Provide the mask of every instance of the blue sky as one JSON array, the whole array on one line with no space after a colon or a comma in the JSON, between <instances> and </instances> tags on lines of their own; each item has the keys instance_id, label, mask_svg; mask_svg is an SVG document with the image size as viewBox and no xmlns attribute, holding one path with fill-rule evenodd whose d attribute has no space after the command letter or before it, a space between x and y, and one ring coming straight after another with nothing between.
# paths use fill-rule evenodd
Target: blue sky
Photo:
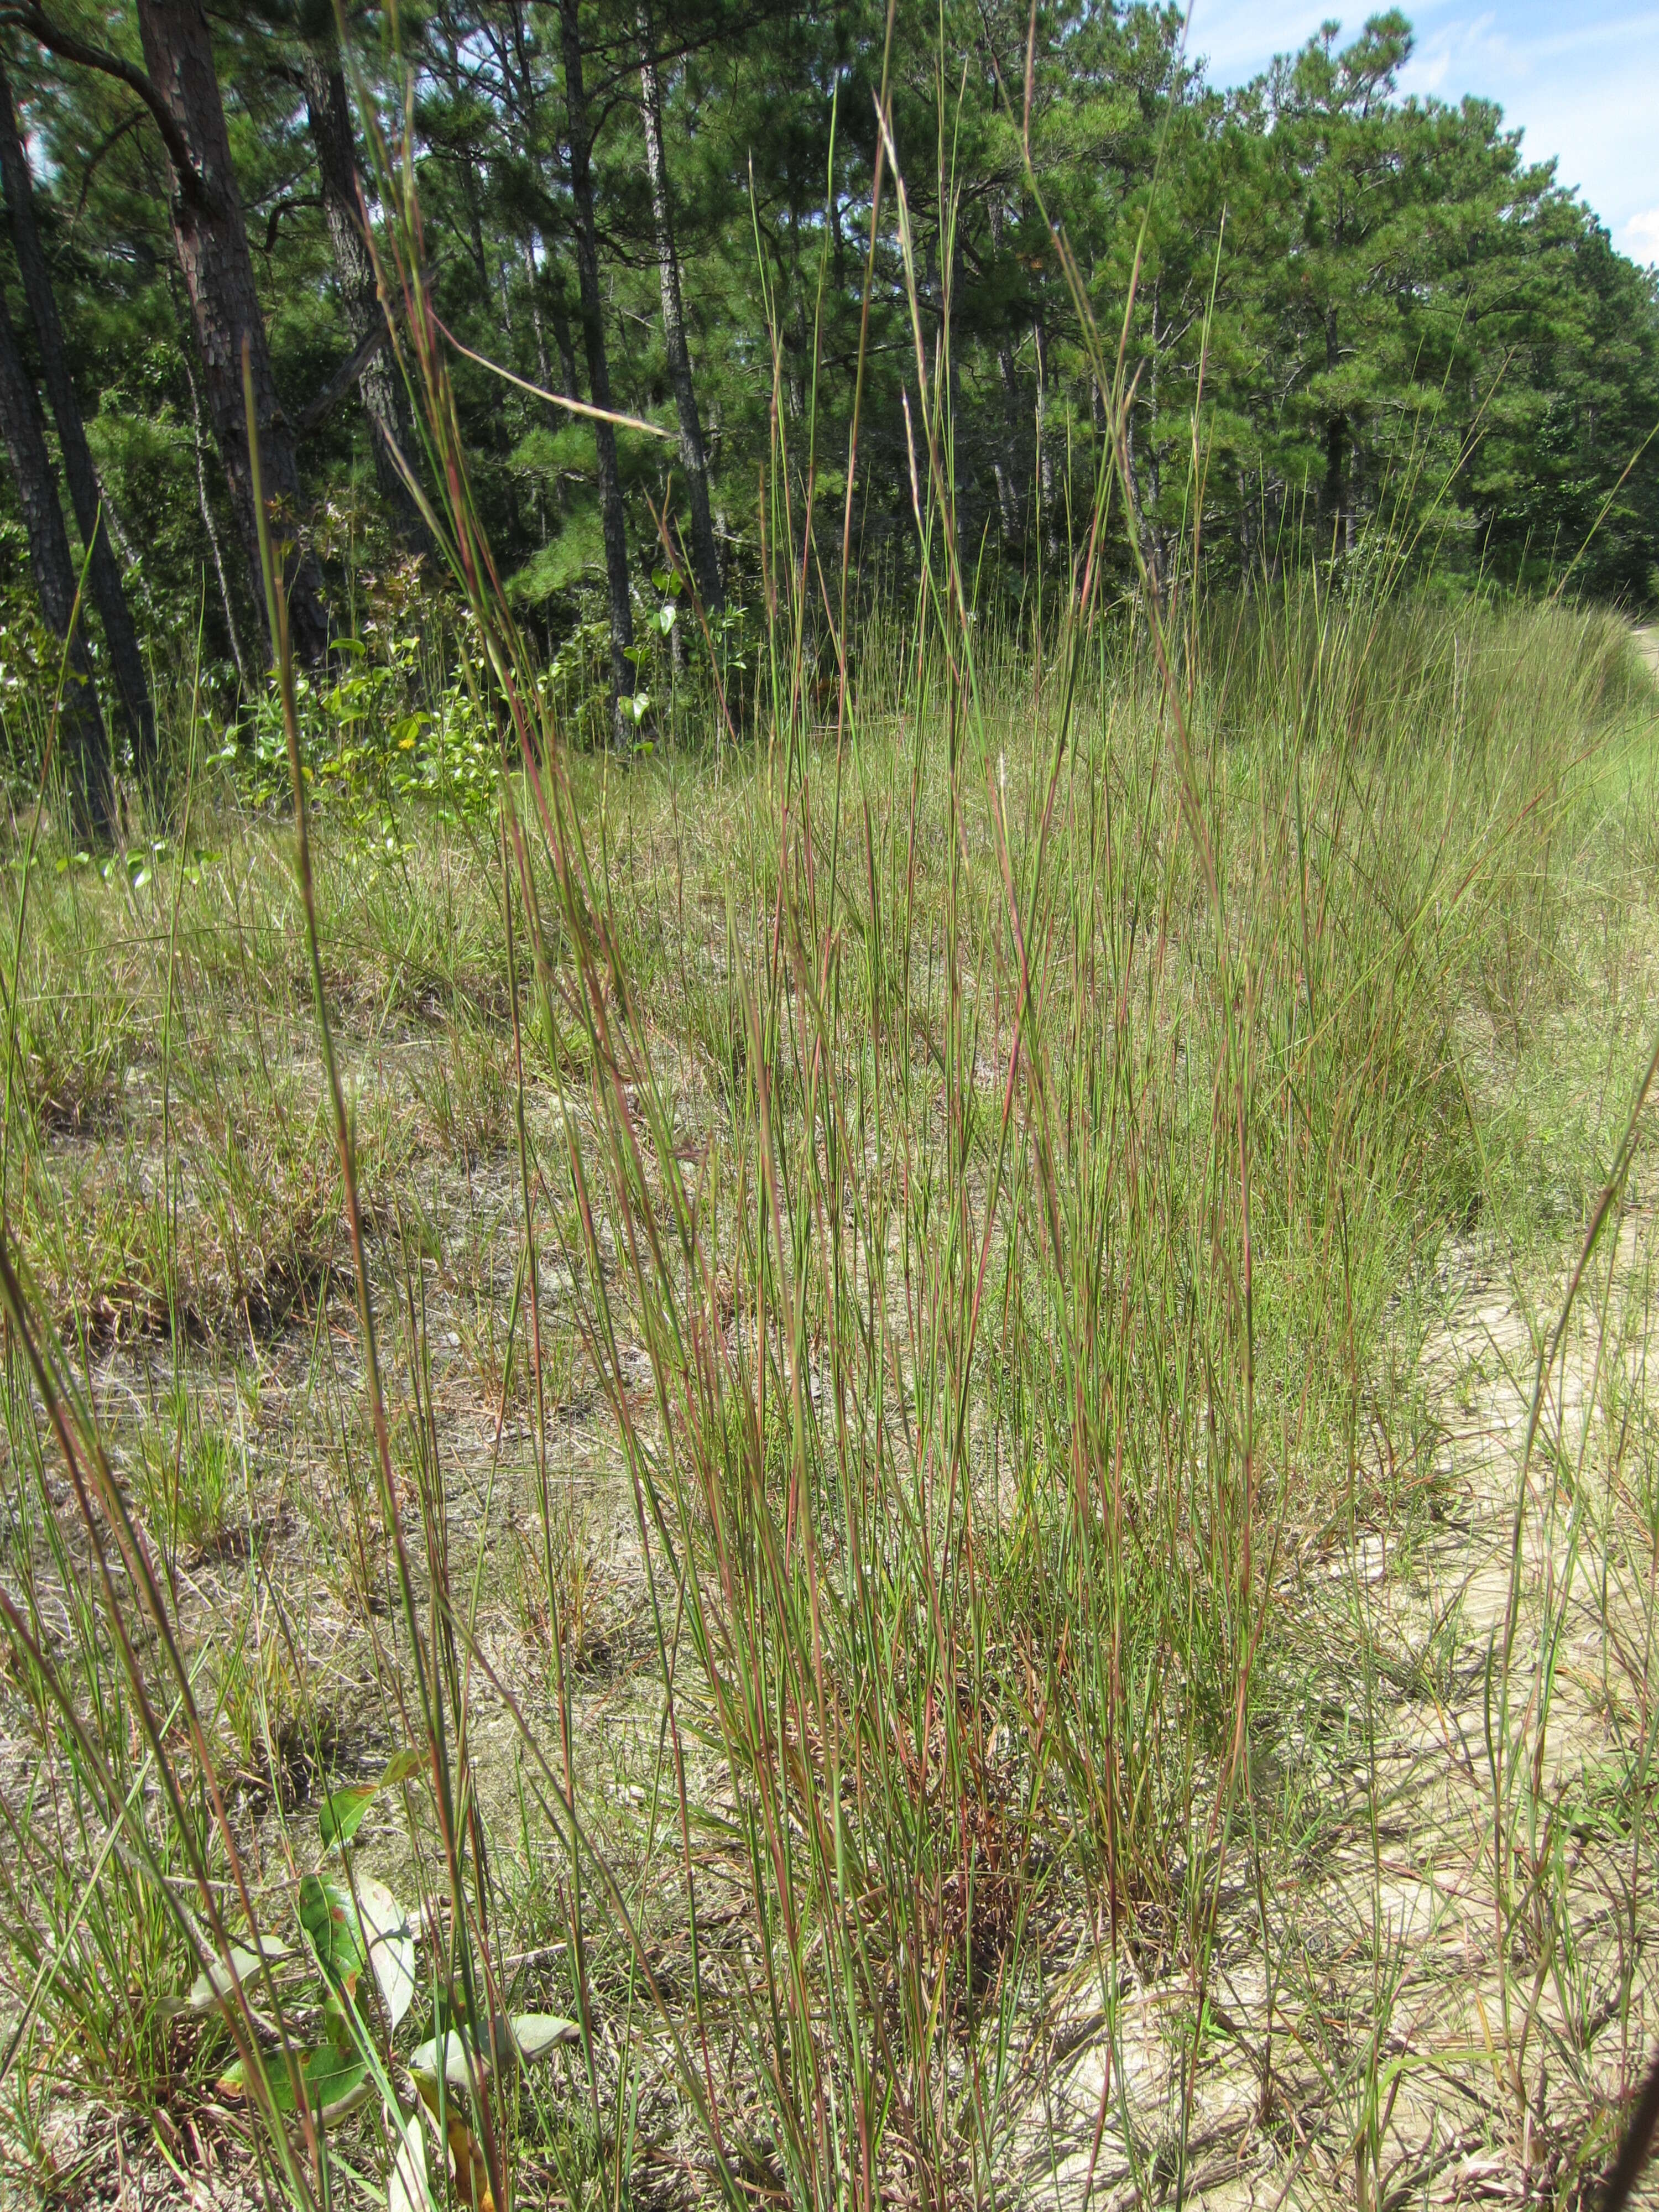
<instances>
[{"instance_id":1,"label":"blue sky","mask_svg":"<svg viewBox=\"0 0 1659 2212\"><path fill-rule=\"evenodd\" d=\"M1402 79L1402 90L1455 100L1471 92L1498 100L1510 125L1524 128L1523 150L1534 160L1556 156L1559 181L1577 187L1611 230L1615 246L1641 263L1659 262L1659 7L1613 0L1516 0L1507 5L1471 5L1464 0L1399 0L1416 31L1417 50ZM1249 78L1273 57L1304 43L1328 16L1339 16L1348 36L1388 0L1364 0L1348 8L1302 0L1193 0L1188 50L1209 58L1211 81L1227 86Z\"/></svg>"}]
</instances>

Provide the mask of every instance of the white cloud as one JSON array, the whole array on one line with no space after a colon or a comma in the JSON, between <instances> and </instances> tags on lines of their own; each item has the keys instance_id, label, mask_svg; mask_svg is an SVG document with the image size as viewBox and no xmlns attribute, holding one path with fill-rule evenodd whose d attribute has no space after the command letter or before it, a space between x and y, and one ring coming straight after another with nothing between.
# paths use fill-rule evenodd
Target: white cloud
<instances>
[{"instance_id":1,"label":"white cloud","mask_svg":"<svg viewBox=\"0 0 1659 2212\"><path fill-rule=\"evenodd\" d=\"M1419 33L1416 52L1402 75L1401 90L1455 101L1468 92L1498 100L1508 127L1524 130L1523 155L1530 161L1555 157L1559 183L1579 190L1611 229L1620 249L1644 259L1659 258L1659 242L1651 229L1654 118L1659 112L1659 9L1651 0L1578 0L1568 9L1550 0L1401 0ZM1292 51L1316 31L1322 16L1340 16L1350 37L1378 0L1194 0L1189 48L1211 58L1212 82L1235 84L1264 66L1275 51Z\"/></svg>"},{"instance_id":2,"label":"white cloud","mask_svg":"<svg viewBox=\"0 0 1659 2212\"><path fill-rule=\"evenodd\" d=\"M1223 83L1237 82L1264 68L1276 52L1296 51L1315 34L1332 11L1328 3L1283 5L1282 0L1194 0L1189 23L1188 52L1208 59L1214 80Z\"/></svg>"},{"instance_id":3,"label":"white cloud","mask_svg":"<svg viewBox=\"0 0 1659 2212\"><path fill-rule=\"evenodd\" d=\"M1632 215L1624 225L1616 240L1620 249L1638 262L1650 264L1659 261L1659 206Z\"/></svg>"}]
</instances>

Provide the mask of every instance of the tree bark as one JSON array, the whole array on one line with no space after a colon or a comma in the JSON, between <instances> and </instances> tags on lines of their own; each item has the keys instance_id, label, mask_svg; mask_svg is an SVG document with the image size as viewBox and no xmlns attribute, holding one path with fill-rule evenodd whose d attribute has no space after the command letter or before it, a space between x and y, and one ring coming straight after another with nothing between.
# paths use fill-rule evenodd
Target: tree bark
<instances>
[{"instance_id":1,"label":"tree bark","mask_svg":"<svg viewBox=\"0 0 1659 2212\"><path fill-rule=\"evenodd\" d=\"M1347 550L1343 498L1346 430L1346 418L1340 413L1334 413L1327 419L1325 471L1321 496L1323 549L1334 557L1340 557Z\"/></svg>"},{"instance_id":2,"label":"tree bark","mask_svg":"<svg viewBox=\"0 0 1659 2212\"><path fill-rule=\"evenodd\" d=\"M1018 550L1024 540L1023 506L1017 473L1021 410L1017 373L1012 347L1006 333L997 345L997 357L1003 396L1005 445L993 462L1004 545L1010 550Z\"/></svg>"},{"instance_id":3,"label":"tree bark","mask_svg":"<svg viewBox=\"0 0 1659 2212\"><path fill-rule=\"evenodd\" d=\"M264 629L264 599L242 377L242 349L248 349L263 478L270 498L286 505L288 530L297 533L301 489L290 428L277 394L214 62L210 30L199 0L137 0L139 27L149 79L189 153L192 169L178 173L171 212L176 249L191 310L207 410L228 481L257 618ZM319 573L310 550L297 546L284 560L290 634L301 659L315 665L327 652L328 629Z\"/></svg>"},{"instance_id":4,"label":"tree bark","mask_svg":"<svg viewBox=\"0 0 1659 2212\"><path fill-rule=\"evenodd\" d=\"M1019 550L1024 538L1024 519L1019 481L1022 422L1024 417L1011 328L1005 326L997 337L995 350L1003 400L1003 440L993 444L993 465L1004 549ZM999 197L994 194L988 206L989 228L994 251L1000 259L1005 250L1006 211Z\"/></svg>"},{"instance_id":5,"label":"tree bark","mask_svg":"<svg viewBox=\"0 0 1659 2212\"><path fill-rule=\"evenodd\" d=\"M1333 557L1340 557L1348 550L1343 496L1347 426L1345 414L1334 410L1327 418L1325 474L1321 499L1322 539ZM1337 319L1334 313L1326 317L1326 366L1328 373L1334 373L1340 362Z\"/></svg>"},{"instance_id":6,"label":"tree bark","mask_svg":"<svg viewBox=\"0 0 1659 2212\"><path fill-rule=\"evenodd\" d=\"M123 708L135 765L145 775L155 761L155 718L143 658L102 508L102 499L69 367L62 325L33 213L32 176L17 126L9 84L0 67L0 167L23 289L36 335L46 392L57 426L64 471L82 544L89 549L88 583L103 628L114 684Z\"/></svg>"},{"instance_id":7,"label":"tree bark","mask_svg":"<svg viewBox=\"0 0 1659 2212\"><path fill-rule=\"evenodd\" d=\"M536 258L536 241L533 234L527 234L521 239L521 249L526 273L532 332L535 346L538 381L544 390L553 388L551 366L547 347L545 324L540 297L540 274Z\"/></svg>"},{"instance_id":8,"label":"tree bark","mask_svg":"<svg viewBox=\"0 0 1659 2212\"><path fill-rule=\"evenodd\" d=\"M599 276L596 228L591 164L592 137L584 82L579 0L559 0L569 139L569 172L574 211L581 319L592 404L609 410L612 406ZM631 721L621 702L637 688L630 659L633 635L626 531L614 428L609 422L595 421L594 429L607 577L613 686L613 724L619 744L632 743Z\"/></svg>"},{"instance_id":9,"label":"tree bark","mask_svg":"<svg viewBox=\"0 0 1659 2212\"><path fill-rule=\"evenodd\" d=\"M572 336L562 297L556 290L550 304L550 315L559 358L562 381L562 387L565 396L573 399L580 398Z\"/></svg>"},{"instance_id":10,"label":"tree bark","mask_svg":"<svg viewBox=\"0 0 1659 2212\"><path fill-rule=\"evenodd\" d=\"M82 628L70 629L76 592L76 575L34 389L22 366L10 317L0 295L0 431L10 458L30 550L31 562L46 623L60 641L70 640L58 738L77 827L104 842L109 836L113 811L109 751Z\"/></svg>"},{"instance_id":11,"label":"tree bark","mask_svg":"<svg viewBox=\"0 0 1659 2212\"><path fill-rule=\"evenodd\" d=\"M641 0L638 18L641 53L641 100L666 353L678 414L681 459L686 476L691 514L693 560L705 612L712 618L723 611L723 587L709 506L706 448L696 401L685 327L679 266L673 234L672 202L663 143L660 87L649 7Z\"/></svg>"},{"instance_id":12,"label":"tree bark","mask_svg":"<svg viewBox=\"0 0 1659 2212\"><path fill-rule=\"evenodd\" d=\"M354 350L386 326L373 261L364 238L355 143L347 89L337 48L331 40L326 49L307 46L301 64L309 131L317 156L325 223L343 312ZM368 360L359 378L359 392L368 423L377 488L404 539L425 549L428 536L413 500L391 453L394 447L408 459L412 453L412 422L398 368L388 345L382 345Z\"/></svg>"},{"instance_id":13,"label":"tree bark","mask_svg":"<svg viewBox=\"0 0 1659 2212\"><path fill-rule=\"evenodd\" d=\"M1059 556L1059 501L1051 439L1047 435L1048 394L1047 331L1041 318L1032 325L1036 366L1036 433L1037 464L1039 525L1047 553L1052 558Z\"/></svg>"},{"instance_id":14,"label":"tree bark","mask_svg":"<svg viewBox=\"0 0 1659 2212\"><path fill-rule=\"evenodd\" d=\"M191 400L194 464L198 510L208 543L220 596L228 637L239 681L244 692L249 690L249 674L237 624L219 533L212 510L204 462L200 402L197 386L186 357L185 370Z\"/></svg>"}]
</instances>

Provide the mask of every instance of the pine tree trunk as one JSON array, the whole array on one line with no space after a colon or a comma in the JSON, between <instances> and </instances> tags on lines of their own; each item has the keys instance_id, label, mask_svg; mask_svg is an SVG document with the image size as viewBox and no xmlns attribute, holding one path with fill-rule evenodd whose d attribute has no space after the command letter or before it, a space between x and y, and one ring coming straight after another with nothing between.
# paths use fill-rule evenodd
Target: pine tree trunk
<instances>
[{"instance_id":1,"label":"pine tree trunk","mask_svg":"<svg viewBox=\"0 0 1659 2212\"><path fill-rule=\"evenodd\" d=\"M570 399L580 398L571 332L561 291L556 283L549 286L544 304L538 288L535 295L539 308L544 305L545 317L552 329L558 367L556 383L552 376L552 362L549 361L544 378L544 388L558 391ZM562 526L568 518L568 497L564 470L559 469L554 476L553 490L556 507ZM546 342L543 322L538 316L536 325L538 349L544 351Z\"/></svg>"},{"instance_id":2,"label":"pine tree trunk","mask_svg":"<svg viewBox=\"0 0 1659 2212\"><path fill-rule=\"evenodd\" d=\"M641 4L638 14L642 106L666 352L678 419L681 460L686 475L691 514L693 559L704 611L712 618L723 610L723 588L708 500L707 458L686 337L680 273L673 233L670 188L663 144L660 86L648 5Z\"/></svg>"},{"instance_id":3,"label":"pine tree trunk","mask_svg":"<svg viewBox=\"0 0 1659 2212\"><path fill-rule=\"evenodd\" d=\"M35 392L23 368L10 319L0 294L0 429L11 462L45 623L60 641L70 637L60 723L60 743L77 827L102 842L107 839L112 819L112 797L108 748L82 628L78 621L70 639L76 579Z\"/></svg>"},{"instance_id":4,"label":"pine tree trunk","mask_svg":"<svg viewBox=\"0 0 1659 2212\"><path fill-rule=\"evenodd\" d=\"M1325 548L1336 558L1347 550L1343 497L1347 425L1345 415L1336 410L1328 417L1326 428L1326 468L1321 498L1321 532ZM1337 321L1334 313L1328 315L1326 324L1326 365L1328 373L1334 373L1340 362Z\"/></svg>"},{"instance_id":5,"label":"pine tree trunk","mask_svg":"<svg viewBox=\"0 0 1659 2212\"><path fill-rule=\"evenodd\" d=\"M535 346L538 382L544 390L552 389L551 363L547 348L545 324L540 296L540 274L536 258L536 244L533 234L526 234L520 242L526 272L532 332Z\"/></svg>"},{"instance_id":6,"label":"pine tree trunk","mask_svg":"<svg viewBox=\"0 0 1659 2212\"><path fill-rule=\"evenodd\" d=\"M148 773L155 757L155 719L143 658L102 508L101 496L69 368L64 336L48 268L33 216L32 175L17 127L9 84L0 68L0 167L23 289L34 326L48 400L56 422L64 471L82 543L90 549L88 585L100 617L115 686L122 705L135 764L142 775Z\"/></svg>"},{"instance_id":7,"label":"pine tree trunk","mask_svg":"<svg viewBox=\"0 0 1659 2212\"><path fill-rule=\"evenodd\" d=\"M1057 557L1060 550L1058 494L1051 440L1048 434L1048 352L1046 330L1040 318L1033 324L1037 377L1036 414L1039 523L1046 550L1051 558Z\"/></svg>"},{"instance_id":8,"label":"pine tree trunk","mask_svg":"<svg viewBox=\"0 0 1659 2212\"><path fill-rule=\"evenodd\" d=\"M300 487L291 429L279 404L215 67L210 31L199 0L137 0L139 27L149 76L191 153L196 178L178 178L171 210L176 248L191 306L207 410L228 481L256 616L263 630L264 600L242 378L242 349L248 347L263 477L267 497L289 509L275 535L298 532ZM284 563L290 634L299 657L314 665L326 653L328 629L319 573L309 550L295 550Z\"/></svg>"},{"instance_id":9,"label":"pine tree trunk","mask_svg":"<svg viewBox=\"0 0 1659 2212\"><path fill-rule=\"evenodd\" d=\"M560 363L562 390L566 397L574 399L580 397L573 340L562 297L556 293L550 303L550 315Z\"/></svg>"},{"instance_id":10,"label":"pine tree trunk","mask_svg":"<svg viewBox=\"0 0 1659 2212\"><path fill-rule=\"evenodd\" d=\"M1328 416L1326 428L1326 465L1321 499L1322 549L1339 558L1346 550L1343 496L1346 433L1346 419L1340 412Z\"/></svg>"},{"instance_id":11,"label":"pine tree trunk","mask_svg":"<svg viewBox=\"0 0 1659 2212\"><path fill-rule=\"evenodd\" d=\"M1014 353L1010 332L1005 329L996 341L996 356L1003 398L1004 433L1000 447L994 445L994 469L1004 548L1012 551L1019 547L1024 536L1019 478L1022 410ZM989 228L994 253L1000 258L1004 249L1006 216L1000 198L994 193L988 207Z\"/></svg>"},{"instance_id":12,"label":"pine tree trunk","mask_svg":"<svg viewBox=\"0 0 1659 2212\"><path fill-rule=\"evenodd\" d=\"M994 464L1003 540L1007 550L1018 550L1024 538L1022 503L1017 473L1020 416L1018 386L1012 348L1006 334L998 343L997 356L1004 403L1005 449Z\"/></svg>"},{"instance_id":13,"label":"pine tree trunk","mask_svg":"<svg viewBox=\"0 0 1659 2212\"><path fill-rule=\"evenodd\" d=\"M482 297L487 301L489 291L489 272L478 196L476 169L477 156L474 147L464 144L459 150L459 173L468 221L468 234Z\"/></svg>"},{"instance_id":14,"label":"pine tree trunk","mask_svg":"<svg viewBox=\"0 0 1659 2212\"><path fill-rule=\"evenodd\" d=\"M384 321L372 259L364 236L350 111L338 52L331 40L328 49L306 48L301 65L309 130L318 161L325 216L335 272L352 347L361 345ZM377 488L403 538L424 548L428 533L391 452L394 447L408 459L412 455L411 420L402 380L389 346L384 345L368 361L359 380L359 392L369 427Z\"/></svg>"},{"instance_id":15,"label":"pine tree trunk","mask_svg":"<svg viewBox=\"0 0 1659 2212\"><path fill-rule=\"evenodd\" d=\"M198 507L217 583L229 645L240 685L245 692L249 690L249 673L237 625L234 607L225 568L219 533L213 514L204 463L200 404L197 386L186 358L184 369L191 399L194 463Z\"/></svg>"},{"instance_id":16,"label":"pine tree trunk","mask_svg":"<svg viewBox=\"0 0 1659 2212\"><path fill-rule=\"evenodd\" d=\"M591 165L592 136L583 75L579 0L559 0L569 132L569 172L574 211L581 319L592 404L607 410L612 407L598 264L596 225ZM615 434L611 423L596 420L594 428L607 577L613 686L613 726L619 744L631 744L633 726L621 702L635 691L635 672L628 654L634 645L626 532Z\"/></svg>"},{"instance_id":17,"label":"pine tree trunk","mask_svg":"<svg viewBox=\"0 0 1659 2212\"><path fill-rule=\"evenodd\" d=\"M521 237L520 246L526 276L538 384L544 392L556 390L547 343L546 324L541 297L541 273L538 264L536 233L532 229ZM562 475L556 472L552 486L555 503L562 526L567 516L567 502ZM541 489L538 483L534 494L539 536L545 543L546 526Z\"/></svg>"}]
</instances>

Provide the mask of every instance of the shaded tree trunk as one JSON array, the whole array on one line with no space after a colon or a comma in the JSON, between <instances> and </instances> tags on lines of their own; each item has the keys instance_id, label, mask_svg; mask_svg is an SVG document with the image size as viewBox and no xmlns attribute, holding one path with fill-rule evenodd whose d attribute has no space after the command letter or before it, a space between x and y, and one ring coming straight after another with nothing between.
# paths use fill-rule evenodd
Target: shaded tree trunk
<instances>
[{"instance_id":1,"label":"shaded tree trunk","mask_svg":"<svg viewBox=\"0 0 1659 2212\"><path fill-rule=\"evenodd\" d=\"M641 100L666 352L678 420L681 461L686 475L692 525L692 552L698 590L706 612L713 618L723 610L723 587L709 506L706 448L697 407L685 329L679 266L674 240L671 197L663 144L660 86L648 5L641 5L638 20L641 55Z\"/></svg>"},{"instance_id":2,"label":"shaded tree trunk","mask_svg":"<svg viewBox=\"0 0 1659 2212\"><path fill-rule=\"evenodd\" d=\"M172 218L176 249L191 310L207 411L226 471L257 617L262 623L264 602L242 378L242 349L248 348L263 477L268 497L288 507L287 528L297 533L301 491L291 428L278 399L215 67L210 31L199 0L137 0L139 28L150 82L193 166L180 173L176 153ZM310 551L298 547L284 562L290 632L299 656L313 665L325 656L329 632L319 573Z\"/></svg>"},{"instance_id":3,"label":"shaded tree trunk","mask_svg":"<svg viewBox=\"0 0 1659 2212\"><path fill-rule=\"evenodd\" d=\"M0 167L22 285L36 336L47 397L58 428L60 453L82 541L89 549L88 584L100 618L115 687L121 703L136 767L147 775L155 757L155 717L143 659L102 507L101 495L70 370L61 322L33 213L32 176L17 127L9 84L0 68Z\"/></svg>"},{"instance_id":4,"label":"shaded tree trunk","mask_svg":"<svg viewBox=\"0 0 1659 2212\"><path fill-rule=\"evenodd\" d=\"M1347 550L1346 518L1343 496L1346 440L1346 419L1339 412L1328 416L1326 428L1326 460L1321 501L1324 547L1334 557L1340 557Z\"/></svg>"},{"instance_id":5,"label":"shaded tree trunk","mask_svg":"<svg viewBox=\"0 0 1659 2212\"><path fill-rule=\"evenodd\" d=\"M526 233L520 240L526 276L532 337L534 343L538 380L544 392L556 389L547 343L546 326L540 295L540 273L536 257L536 235L533 230ZM567 515L567 501L562 476L556 471L553 484L554 501L562 525ZM545 541L546 523L539 483L534 493L539 536Z\"/></svg>"},{"instance_id":6,"label":"shaded tree trunk","mask_svg":"<svg viewBox=\"0 0 1659 2212\"><path fill-rule=\"evenodd\" d=\"M928 232L925 253L925 284L934 317L936 348L943 350L947 428L944 448L948 455L963 422L953 322L952 290L955 279L954 260L942 266L939 249L942 241L936 230ZM945 475L954 504L954 469L947 465Z\"/></svg>"},{"instance_id":7,"label":"shaded tree trunk","mask_svg":"<svg viewBox=\"0 0 1659 2212\"><path fill-rule=\"evenodd\" d=\"M1155 282L1151 289L1150 349L1145 378L1145 470L1137 471L1138 510L1142 529L1143 551L1156 588L1165 592L1174 589L1176 581L1168 530L1164 519L1161 461L1158 432L1160 418L1158 392L1162 362L1169 340L1169 321L1162 317L1162 287ZM1133 469L1134 410L1130 409L1126 425Z\"/></svg>"},{"instance_id":8,"label":"shaded tree trunk","mask_svg":"<svg viewBox=\"0 0 1659 2212\"><path fill-rule=\"evenodd\" d=\"M1033 325L1037 380L1036 413L1039 526L1048 554L1056 558L1060 550L1058 492L1054 468L1052 440L1048 434L1048 377L1047 334L1040 318Z\"/></svg>"},{"instance_id":9,"label":"shaded tree trunk","mask_svg":"<svg viewBox=\"0 0 1659 2212\"><path fill-rule=\"evenodd\" d=\"M551 366L547 347L545 322L540 296L540 273L536 257L536 242L533 234L526 234L520 242L526 272L532 333L535 347L538 381L544 390L553 388Z\"/></svg>"},{"instance_id":10,"label":"shaded tree trunk","mask_svg":"<svg viewBox=\"0 0 1659 2212\"><path fill-rule=\"evenodd\" d=\"M994 471L1004 548L1016 550L1024 541L1024 520L1019 483L1019 460L1023 416L1012 333L1005 327L997 338L995 351L1003 400L1003 438L1000 446L994 441ZM996 256L1003 254L1006 217L1000 198L993 195L988 210L989 230Z\"/></svg>"},{"instance_id":11,"label":"shaded tree trunk","mask_svg":"<svg viewBox=\"0 0 1659 2212\"><path fill-rule=\"evenodd\" d=\"M562 388L566 397L573 398L580 398L572 335L562 297L556 291L550 303L550 314L561 368Z\"/></svg>"},{"instance_id":12,"label":"shaded tree trunk","mask_svg":"<svg viewBox=\"0 0 1659 2212\"><path fill-rule=\"evenodd\" d=\"M546 284L544 300L541 269L536 269L532 297L538 311L535 325L539 361L545 353L546 339L544 319L552 328L559 373L555 381L550 361L546 362L543 371L544 387L562 392L567 398L580 398L571 331L562 290L556 278ZM568 517L568 500L563 469L555 472L554 499L562 522ZM535 261L533 243L528 250L532 264Z\"/></svg>"},{"instance_id":13,"label":"shaded tree trunk","mask_svg":"<svg viewBox=\"0 0 1659 2212\"><path fill-rule=\"evenodd\" d=\"M569 173L574 212L581 319L592 403L601 409L612 409L598 264L596 226L591 162L592 135L583 75L579 0L559 0L569 135ZM628 655L634 645L626 534L614 427L607 422L595 421L594 428L607 577L613 686L613 725L619 743L631 743L632 729L621 702L635 690L635 672Z\"/></svg>"},{"instance_id":14,"label":"shaded tree trunk","mask_svg":"<svg viewBox=\"0 0 1659 2212\"><path fill-rule=\"evenodd\" d=\"M307 46L301 66L310 134L317 156L325 222L338 289L353 348L362 344L385 323L372 260L364 236L351 116L339 53L331 43L327 50ZM404 538L425 548L427 532L391 453L394 447L409 459L413 452L412 423L403 382L389 345L383 345L369 359L360 375L359 392L369 427L377 488Z\"/></svg>"},{"instance_id":15,"label":"shaded tree trunk","mask_svg":"<svg viewBox=\"0 0 1659 2212\"><path fill-rule=\"evenodd\" d=\"M46 623L60 641L70 640L58 737L77 827L103 841L110 835L113 810L109 752L82 629L78 622L70 635L76 592L76 574L35 392L24 370L9 316L0 294L0 429L11 462L29 547L32 567Z\"/></svg>"},{"instance_id":16,"label":"shaded tree trunk","mask_svg":"<svg viewBox=\"0 0 1659 2212\"><path fill-rule=\"evenodd\" d=\"M1019 549L1024 537L1022 503L1017 473L1021 409L1012 347L1006 333L997 344L997 358L1004 403L1004 446L993 463L1004 545L1012 550Z\"/></svg>"},{"instance_id":17,"label":"shaded tree trunk","mask_svg":"<svg viewBox=\"0 0 1659 2212\"><path fill-rule=\"evenodd\" d=\"M1325 547L1334 557L1340 557L1347 550L1346 519L1344 509L1344 481L1347 438L1346 417L1341 411L1333 411L1327 419L1325 474L1321 495L1321 533ZM1340 361L1337 319L1333 313L1326 318L1326 371L1334 373Z\"/></svg>"},{"instance_id":18,"label":"shaded tree trunk","mask_svg":"<svg viewBox=\"0 0 1659 2212\"><path fill-rule=\"evenodd\" d=\"M213 512L204 464L200 401L197 386L186 357L184 368L191 400L194 464L198 508L215 571L228 641L240 685L245 692L250 688L248 669L240 640L219 534Z\"/></svg>"}]
</instances>

